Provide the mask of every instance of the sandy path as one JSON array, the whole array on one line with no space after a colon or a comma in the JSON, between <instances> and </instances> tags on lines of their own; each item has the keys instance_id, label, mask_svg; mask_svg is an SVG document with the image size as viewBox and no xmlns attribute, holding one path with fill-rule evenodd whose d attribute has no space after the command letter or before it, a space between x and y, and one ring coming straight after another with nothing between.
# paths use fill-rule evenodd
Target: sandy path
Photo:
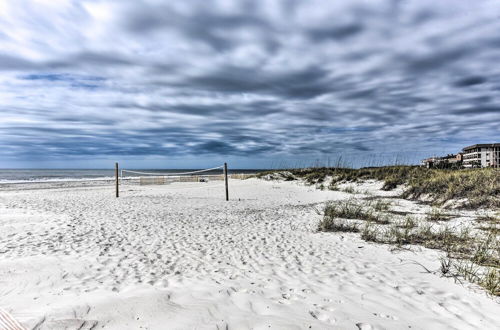
<instances>
[{"instance_id":1,"label":"sandy path","mask_svg":"<svg viewBox=\"0 0 500 330\"><path fill-rule=\"evenodd\" d=\"M263 329L403 329L494 329L500 322L499 305L482 292L461 286L424 270L417 262L431 269L438 269L437 252L426 250L420 253L404 252L392 253L388 247L362 242L357 236L313 232L320 217L315 211L325 200L346 198L346 193L317 190L288 182L268 182L252 180L231 182L231 202L223 201L223 187L218 183L207 183L203 189L194 188L192 183L169 186L124 187L121 198L115 199L111 187L96 187L0 192L0 305L28 328L47 329Z\"/></svg>"}]
</instances>

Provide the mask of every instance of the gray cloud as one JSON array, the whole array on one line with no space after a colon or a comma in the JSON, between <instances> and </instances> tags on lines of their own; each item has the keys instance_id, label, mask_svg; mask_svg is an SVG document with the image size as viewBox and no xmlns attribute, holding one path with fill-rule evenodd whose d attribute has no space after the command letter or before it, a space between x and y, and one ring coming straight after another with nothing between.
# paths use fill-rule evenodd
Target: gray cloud
<instances>
[{"instance_id":1,"label":"gray cloud","mask_svg":"<svg viewBox=\"0 0 500 330\"><path fill-rule=\"evenodd\" d=\"M327 79L328 72L320 67L311 67L289 72L268 72L236 67L223 67L216 71L204 75L191 78L186 81L186 87L197 87L204 90L234 93L252 93L269 94L286 98L312 98L329 92L333 88L328 85L334 83Z\"/></svg>"},{"instance_id":2,"label":"gray cloud","mask_svg":"<svg viewBox=\"0 0 500 330\"><path fill-rule=\"evenodd\" d=\"M486 78L481 76L469 76L471 77L466 77L458 80L458 81L455 82L455 86L460 87L465 87L482 84L486 82Z\"/></svg>"},{"instance_id":3,"label":"gray cloud","mask_svg":"<svg viewBox=\"0 0 500 330\"><path fill-rule=\"evenodd\" d=\"M0 70L21 70L36 69L37 65L36 64L25 59L21 57L13 55L3 54L0 53Z\"/></svg>"},{"instance_id":4,"label":"gray cloud","mask_svg":"<svg viewBox=\"0 0 500 330\"><path fill-rule=\"evenodd\" d=\"M331 27L311 28L308 32L309 36L315 41L334 40L343 40L348 38L353 37L363 32L364 28L363 24L359 23L351 23L349 24Z\"/></svg>"},{"instance_id":5,"label":"gray cloud","mask_svg":"<svg viewBox=\"0 0 500 330\"><path fill-rule=\"evenodd\" d=\"M499 22L500 5L494 0L473 4L466 1L455 1L453 7L430 0L400 2L385 0L337 2L311 1L188 1L173 3L153 1L112 1L101 0L47 4L21 1L15 5L7 4L0 17L0 123L0 167L49 159L56 161L71 158L77 163L79 159L121 157L147 162L148 157L213 159L219 157L236 157L249 166L285 159L317 159L344 155L360 166L381 157L391 161L403 154L409 162L431 154L456 151L465 145L483 142L498 142L500 113L500 69L495 69L500 53Z\"/></svg>"}]
</instances>

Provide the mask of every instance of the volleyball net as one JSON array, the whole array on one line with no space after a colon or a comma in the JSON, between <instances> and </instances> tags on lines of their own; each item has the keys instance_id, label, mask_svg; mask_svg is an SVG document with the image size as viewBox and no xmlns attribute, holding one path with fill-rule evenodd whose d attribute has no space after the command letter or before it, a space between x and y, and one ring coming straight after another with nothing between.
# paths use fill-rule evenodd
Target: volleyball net
<instances>
[{"instance_id":1,"label":"volleyball net","mask_svg":"<svg viewBox=\"0 0 500 330\"><path fill-rule=\"evenodd\" d=\"M124 183L144 185L167 185L177 183L186 183L185 185L181 184L176 189L189 189L196 188L225 186L225 191L226 201L229 201L228 183L229 179L235 179L244 180L254 175L250 173L228 173L227 163L215 167L204 169L180 172L164 170L155 170L147 171L123 169L119 170L119 164L115 162L115 187L116 197L119 197L119 186ZM205 183L215 181L211 184L193 184L203 182Z\"/></svg>"},{"instance_id":2,"label":"volleyball net","mask_svg":"<svg viewBox=\"0 0 500 330\"><path fill-rule=\"evenodd\" d=\"M220 181L224 181L224 165L206 169L182 172L161 172L157 171L151 172L131 170L122 169L120 172L120 180L122 183L132 181L137 182L141 185L159 185L170 184L176 182L201 182Z\"/></svg>"}]
</instances>

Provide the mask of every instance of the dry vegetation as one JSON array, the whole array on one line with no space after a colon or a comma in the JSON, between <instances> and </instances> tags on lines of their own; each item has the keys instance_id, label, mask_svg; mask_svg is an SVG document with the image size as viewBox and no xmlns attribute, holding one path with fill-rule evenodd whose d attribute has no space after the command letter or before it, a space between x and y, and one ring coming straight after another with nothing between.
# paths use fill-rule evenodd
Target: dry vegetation
<instances>
[{"instance_id":1,"label":"dry vegetation","mask_svg":"<svg viewBox=\"0 0 500 330\"><path fill-rule=\"evenodd\" d=\"M405 189L401 197L409 199L424 199L436 205L441 205L451 200L463 200L462 206L468 208L486 207L495 208L500 208L500 169L462 169L458 170L444 169L430 169L413 166L390 166L384 167L355 169L345 168L320 168L292 169L285 171L260 173L256 176L288 180L286 181L301 179L310 184L320 184L324 185L329 177L329 188L337 191L339 183L356 182L372 179L379 180L384 182L383 190L391 190L400 185L405 184Z\"/></svg>"},{"instance_id":2,"label":"dry vegetation","mask_svg":"<svg viewBox=\"0 0 500 330\"><path fill-rule=\"evenodd\" d=\"M444 251L445 255L441 261L441 272L443 276L454 277L458 282L462 279L480 285L493 295L500 295L500 243L496 232L489 232L473 231L469 226L453 227L446 224L439 224L445 217L441 211L434 208L426 215L418 219L412 216L397 216L389 212L389 206L385 201L379 200L371 201L350 199L346 201L332 202L325 207L323 217L318 226L318 231L343 232L359 232L362 240L378 243L395 245L399 247L417 245Z\"/></svg>"}]
</instances>

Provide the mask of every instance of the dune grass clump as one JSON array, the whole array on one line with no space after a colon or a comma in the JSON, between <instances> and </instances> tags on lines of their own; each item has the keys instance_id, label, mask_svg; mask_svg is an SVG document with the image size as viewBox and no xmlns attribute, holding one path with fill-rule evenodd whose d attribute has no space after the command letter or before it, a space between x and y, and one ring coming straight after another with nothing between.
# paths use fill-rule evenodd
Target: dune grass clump
<instances>
[{"instance_id":1,"label":"dune grass clump","mask_svg":"<svg viewBox=\"0 0 500 330\"><path fill-rule=\"evenodd\" d=\"M464 227L459 229L448 226L435 228L430 224L426 223L418 225L410 217L400 222L391 223L384 231L372 229L371 232L378 234L375 236L371 234L370 241L386 244L394 244L399 246L406 245L420 245L427 248L445 251L449 256L454 258L468 260L480 266L500 268L500 243L497 235L493 234L486 236L478 234L472 234L469 227Z\"/></svg>"},{"instance_id":2,"label":"dune grass clump","mask_svg":"<svg viewBox=\"0 0 500 330\"><path fill-rule=\"evenodd\" d=\"M495 296L500 296L500 270L497 268L489 268L487 272L481 277L479 278L478 283L478 284L484 288L491 294Z\"/></svg>"},{"instance_id":3,"label":"dune grass clump","mask_svg":"<svg viewBox=\"0 0 500 330\"><path fill-rule=\"evenodd\" d=\"M318 231L351 232L360 232L359 224L354 221L347 221L347 219L352 220L365 221L378 224L386 224L390 223L388 216L384 214L375 211L375 210L370 203L365 203L357 201L353 199L349 199L349 200L337 202L330 202L324 209L323 218L318 225Z\"/></svg>"},{"instance_id":4,"label":"dune grass clump","mask_svg":"<svg viewBox=\"0 0 500 330\"><path fill-rule=\"evenodd\" d=\"M432 230L430 226L428 227L424 226L422 229L418 227L415 233L411 235L411 244L418 244L433 249L439 249L453 254L470 255L472 250L472 243L473 239L470 235L470 232L468 228L464 228L457 232L457 230L447 226L445 227L440 227L436 230Z\"/></svg>"},{"instance_id":5,"label":"dune grass clump","mask_svg":"<svg viewBox=\"0 0 500 330\"><path fill-rule=\"evenodd\" d=\"M488 293L494 296L500 296L500 269L493 267L481 267L469 260L455 259L448 257L442 257L440 261L441 262L440 271L441 275L445 277L452 277L458 280L463 279L469 282L474 283L482 287Z\"/></svg>"},{"instance_id":6,"label":"dune grass clump","mask_svg":"<svg viewBox=\"0 0 500 330\"><path fill-rule=\"evenodd\" d=\"M483 169L451 170L432 170L427 177L413 177L408 182L408 187L404 192L402 198L419 198L423 196L429 196L434 203L442 204L449 200L458 200L465 199L464 207L470 208L485 207L500 208L500 169L485 168Z\"/></svg>"},{"instance_id":7,"label":"dune grass clump","mask_svg":"<svg viewBox=\"0 0 500 330\"><path fill-rule=\"evenodd\" d=\"M331 184L328 186L328 190L335 191L340 191L340 189L338 185L336 184Z\"/></svg>"},{"instance_id":8,"label":"dune grass clump","mask_svg":"<svg viewBox=\"0 0 500 330\"><path fill-rule=\"evenodd\" d=\"M266 171L258 173L250 177L255 177L261 179L270 180L274 180L293 181L298 179L289 171L284 170L281 170L277 171Z\"/></svg>"},{"instance_id":9,"label":"dune grass clump","mask_svg":"<svg viewBox=\"0 0 500 330\"><path fill-rule=\"evenodd\" d=\"M379 199L377 199L372 205L375 210L380 212L383 211L388 211L390 208L391 202L385 200Z\"/></svg>"},{"instance_id":10,"label":"dune grass clump","mask_svg":"<svg viewBox=\"0 0 500 330\"><path fill-rule=\"evenodd\" d=\"M429 221L435 222L446 221L450 219L450 215L447 214L443 212L438 208L434 207L427 213L426 220Z\"/></svg>"},{"instance_id":11,"label":"dune grass clump","mask_svg":"<svg viewBox=\"0 0 500 330\"><path fill-rule=\"evenodd\" d=\"M403 219L398 222L396 222L395 221L394 226L398 228L409 229L407 230L415 228L417 225L417 221L414 217L410 216L405 216Z\"/></svg>"},{"instance_id":12,"label":"dune grass clump","mask_svg":"<svg viewBox=\"0 0 500 330\"><path fill-rule=\"evenodd\" d=\"M476 220L480 225L476 228L482 231L487 232L493 235L498 236L500 233L500 217L497 215L486 214L488 215L482 215L477 217Z\"/></svg>"},{"instance_id":13,"label":"dune grass clump","mask_svg":"<svg viewBox=\"0 0 500 330\"><path fill-rule=\"evenodd\" d=\"M496 215L486 214L485 215L481 215L476 218L476 219L478 222L482 222L490 224L500 224L500 216Z\"/></svg>"},{"instance_id":14,"label":"dune grass clump","mask_svg":"<svg viewBox=\"0 0 500 330\"><path fill-rule=\"evenodd\" d=\"M380 224L385 224L389 223L388 217L385 215L377 212L373 209L369 203L358 202L358 201L351 199L347 200L338 202L330 202L325 208L324 213L324 217L339 218L361 220L374 222Z\"/></svg>"},{"instance_id":15,"label":"dune grass clump","mask_svg":"<svg viewBox=\"0 0 500 330\"><path fill-rule=\"evenodd\" d=\"M318 226L318 231L329 232L359 232L359 225L354 222L350 222L346 220L333 217L324 217L320 222Z\"/></svg>"},{"instance_id":16,"label":"dune grass clump","mask_svg":"<svg viewBox=\"0 0 500 330\"><path fill-rule=\"evenodd\" d=\"M494 233L489 233L486 237L482 236L477 240L475 245L471 254L472 257L470 259L477 264L484 266L500 268L500 241L498 236Z\"/></svg>"},{"instance_id":17,"label":"dune grass clump","mask_svg":"<svg viewBox=\"0 0 500 330\"><path fill-rule=\"evenodd\" d=\"M322 183L325 181L326 175L325 173L319 172L310 172L303 177L307 183L312 184L318 183Z\"/></svg>"},{"instance_id":18,"label":"dune grass clump","mask_svg":"<svg viewBox=\"0 0 500 330\"><path fill-rule=\"evenodd\" d=\"M380 241L380 229L371 222L366 222L361 232L361 238L366 241L382 243L382 241Z\"/></svg>"},{"instance_id":19,"label":"dune grass clump","mask_svg":"<svg viewBox=\"0 0 500 330\"><path fill-rule=\"evenodd\" d=\"M342 191L346 193L355 194L356 192L355 188L352 186L348 186L344 188L340 191Z\"/></svg>"},{"instance_id":20,"label":"dune grass clump","mask_svg":"<svg viewBox=\"0 0 500 330\"><path fill-rule=\"evenodd\" d=\"M361 238L368 241L385 244L393 244L398 246L409 245L421 245L428 248L435 249L441 249L451 254L462 255L467 253L472 254L473 248L469 243L471 239L468 235L468 231L464 230L458 233L448 227L440 228L436 230L430 225L417 226L412 220L406 220L406 223L392 223L384 228L379 227L371 222L367 223L361 232Z\"/></svg>"}]
</instances>

